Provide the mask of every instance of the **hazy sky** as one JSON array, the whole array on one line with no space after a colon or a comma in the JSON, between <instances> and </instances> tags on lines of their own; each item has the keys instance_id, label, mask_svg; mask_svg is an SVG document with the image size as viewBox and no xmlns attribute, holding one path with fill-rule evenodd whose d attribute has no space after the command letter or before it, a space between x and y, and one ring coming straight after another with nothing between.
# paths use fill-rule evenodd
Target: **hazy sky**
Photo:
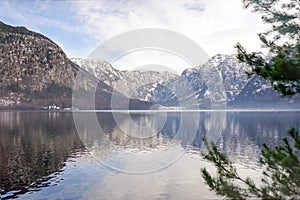
<instances>
[{"instance_id":1,"label":"hazy sky","mask_svg":"<svg viewBox=\"0 0 300 200\"><path fill-rule=\"evenodd\" d=\"M119 0L83 1L78 0L68 1L41 1L2 0L0 3L0 20L11 25L21 25L45 35L60 45L69 57L86 57L99 45L104 41L118 34L123 32L141 28L160 28L172 30L185 35L193 40L197 43L211 56L219 53L226 54L236 53L233 47L239 41L249 50L260 51L260 45L257 33L264 31L266 27L262 22L259 15L253 13L249 10L244 10L241 0L143 0Z\"/></svg>"}]
</instances>

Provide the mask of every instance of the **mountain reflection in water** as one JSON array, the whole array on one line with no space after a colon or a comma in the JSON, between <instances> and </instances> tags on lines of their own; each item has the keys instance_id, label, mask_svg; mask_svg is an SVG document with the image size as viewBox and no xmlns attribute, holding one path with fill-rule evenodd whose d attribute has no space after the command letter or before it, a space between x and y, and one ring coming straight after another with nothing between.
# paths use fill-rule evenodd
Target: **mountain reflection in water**
<instances>
[{"instance_id":1,"label":"mountain reflection in water","mask_svg":"<svg viewBox=\"0 0 300 200\"><path fill-rule=\"evenodd\" d=\"M295 112L261 113L249 112L233 113L229 112L203 113L152 113L97 113L97 120L101 128L100 132L93 128L91 113L77 113L77 118L83 124L75 126L72 113L56 112L0 112L0 158L1 198L31 198L33 194L37 199L41 199L45 193L53 198L64 198L65 194L72 198L84 198L88 190L89 196L105 198L112 197L122 198L122 191L128 193L127 197L133 199L139 197L146 199L150 192L153 198L170 197L200 198L201 194L209 195L209 192L206 187L202 187L200 168L207 165L201 157L199 152L202 148L202 137L206 136L213 141L236 162L245 165L252 165L259 166L257 162L263 142L267 143L272 147L281 144L281 139L286 136L286 130L292 127L299 128L300 113ZM114 170L127 171L151 171L168 165L179 157L181 159L175 164L176 168L169 167L157 173L129 178L132 180L137 179L140 183L123 186L122 190L112 192L113 187L117 187L123 180L127 181L128 175ZM162 186L147 190L143 187L149 187L146 183L151 177L157 180L156 184ZM60 197L56 196L50 187L60 189ZM71 190L65 185L70 185L85 189ZM85 159L86 157L93 158L92 162L88 163ZM168 188L178 188L173 190L171 195ZM197 161L189 161L191 155ZM99 177L94 175L95 171L99 172ZM139 187L141 191L136 191L134 187ZM42 188L49 188L42 193ZM63 174L65 170L69 170L67 174ZM74 166L69 166L74 161ZM99 165L90 164L95 162ZM104 167L103 164L110 168ZM91 188L95 188L94 192Z\"/></svg>"},{"instance_id":2,"label":"mountain reflection in water","mask_svg":"<svg viewBox=\"0 0 300 200\"><path fill-rule=\"evenodd\" d=\"M47 181L51 178L50 174L59 172L65 165L65 161L77 152L85 150L75 130L73 121L72 114L68 113L42 112L0 112L0 158L1 196L10 191L16 191L7 197L13 197L18 194L22 194L48 185Z\"/></svg>"}]
</instances>

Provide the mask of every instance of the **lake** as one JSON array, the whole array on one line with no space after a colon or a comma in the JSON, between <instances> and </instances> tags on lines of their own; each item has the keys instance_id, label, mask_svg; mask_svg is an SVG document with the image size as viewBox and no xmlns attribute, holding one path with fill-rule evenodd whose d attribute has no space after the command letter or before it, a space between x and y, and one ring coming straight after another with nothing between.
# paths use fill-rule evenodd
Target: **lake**
<instances>
[{"instance_id":1,"label":"lake","mask_svg":"<svg viewBox=\"0 0 300 200\"><path fill-rule=\"evenodd\" d=\"M250 176L256 180L260 180L261 167L258 161L263 142L273 147L282 144L281 140L286 136L286 132L290 127L300 128L300 112L232 112L228 111L196 112L118 112L75 112L1 111L0 116L0 155L1 199L15 198L22 199L213 199L220 198L208 189L201 176L200 169L206 167L213 173L213 168L211 164L203 160L200 153L205 150L202 145L202 139L205 135L209 140L216 142L220 149L228 155L233 160L239 171L244 176Z\"/></svg>"}]
</instances>

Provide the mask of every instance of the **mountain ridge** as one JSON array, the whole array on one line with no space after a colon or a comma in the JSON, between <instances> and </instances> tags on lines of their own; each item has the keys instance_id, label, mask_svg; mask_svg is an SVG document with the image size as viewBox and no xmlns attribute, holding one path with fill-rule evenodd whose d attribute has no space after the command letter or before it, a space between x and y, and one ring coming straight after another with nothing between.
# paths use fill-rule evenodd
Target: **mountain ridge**
<instances>
[{"instance_id":1,"label":"mountain ridge","mask_svg":"<svg viewBox=\"0 0 300 200\"><path fill-rule=\"evenodd\" d=\"M112 88L103 82L96 80L92 76L70 60L58 45L44 35L31 31L24 27L14 27L0 22L0 72L1 76L0 83L0 109L40 109L45 106L55 104L62 108L68 108L72 107L72 91L74 87L80 90L88 92L95 92L90 90L96 86L96 109L111 109L111 97L114 92ZM126 97L120 93L115 93L118 108L127 108L128 105L123 105L123 102ZM146 108L151 105L147 102L142 102L138 100L133 100L130 105L135 108ZM82 105L85 106L84 101L85 96L81 95ZM98 82L97 86L93 85Z\"/></svg>"},{"instance_id":2,"label":"mountain ridge","mask_svg":"<svg viewBox=\"0 0 300 200\"><path fill-rule=\"evenodd\" d=\"M112 109L112 95L118 109L148 109L155 104L167 107L173 106L186 108L193 106L197 109L210 109L224 103L230 108L300 108L300 95L282 97L278 92L273 89L271 83L255 75L249 78L247 74L251 67L238 61L235 55L227 55L217 54L206 63L202 65L184 70L180 76L173 73L143 70L129 71L116 69L110 64L102 60L76 59L69 59L60 47L46 36L29 30L21 26L13 27L0 21L0 109L39 109L44 106L55 104L63 108L72 107L72 92L74 88L83 91L80 100L83 109ZM85 107L85 92L95 92L95 107ZM95 91L91 91L94 87Z\"/></svg>"},{"instance_id":3,"label":"mountain ridge","mask_svg":"<svg viewBox=\"0 0 300 200\"><path fill-rule=\"evenodd\" d=\"M120 92L129 98L142 100L146 100L147 92L157 84L157 83L170 80L174 78L179 77L176 74L164 71L165 72L149 71L135 70L131 71L123 70L119 70L115 69L112 65L107 62L100 59L89 59L75 58L71 58L72 61L77 64L83 69L84 69L105 83L110 86L115 90Z\"/></svg>"},{"instance_id":4,"label":"mountain ridge","mask_svg":"<svg viewBox=\"0 0 300 200\"><path fill-rule=\"evenodd\" d=\"M207 83L214 79L213 83L219 87L224 87L220 90L214 89L221 97L225 97L222 91L226 93L226 108L255 109L262 109L266 108L277 109L289 109L300 108L300 95L288 96L283 97L278 91L274 90L270 82L263 79L253 74L250 78L247 73L251 70L250 66L244 63L239 62L235 55L227 55L217 54L206 63L197 67L185 69L177 80L172 80L169 82L165 82L150 91L149 98L150 102L154 103L163 104L163 106L177 106L186 107L184 100L178 101L178 96L174 93L180 91L186 96L196 99L200 109L212 108L211 101L214 97L210 95L213 87L207 87ZM209 76L209 69L217 69L218 71ZM182 87L182 85L189 85L189 88ZM220 81L222 82L222 86L220 85ZM205 76L209 78L202 78ZM222 108L225 109L224 105Z\"/></svg>"}]
</instances>

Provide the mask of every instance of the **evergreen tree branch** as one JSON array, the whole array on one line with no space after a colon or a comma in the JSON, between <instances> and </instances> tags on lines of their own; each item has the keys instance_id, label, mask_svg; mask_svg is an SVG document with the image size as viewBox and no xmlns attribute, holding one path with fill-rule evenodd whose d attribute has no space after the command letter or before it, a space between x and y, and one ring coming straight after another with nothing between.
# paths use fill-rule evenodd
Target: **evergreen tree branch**
<instances>
[{"instance_id":1,"label":"evergreen tree branch","mask_svg":"<svg viewBox=\"0 0 300 200\"><path fill-rule=\"evenodd\" d=\"M233 164L226 155L221 152L214 143L208 143L207 138L202 138L207 151L202 154L205 159L213 163L217 170L217 176L215 177L211 176L208 171L204 168L201 169L202 175L206 183L210 188L210 190L214 191L219 195L221 195L231 199L243 199L255 197L266 199L285 199L285 197L290 197L294 199L300 199L300 169L299 152L300 138L297 130L293 128L288 131L288 134L293 141L293 145L289 142L287 138L283 138L284 145L276 147L272 149L265 144L263 144L262 157L261 155L260 162L267 168L263 173L262 184L259 188L250 177L243 178L238 174L236 169ZM243 183L244 187L240 187L241 183Z\"/></svg>"}]
</instances>

